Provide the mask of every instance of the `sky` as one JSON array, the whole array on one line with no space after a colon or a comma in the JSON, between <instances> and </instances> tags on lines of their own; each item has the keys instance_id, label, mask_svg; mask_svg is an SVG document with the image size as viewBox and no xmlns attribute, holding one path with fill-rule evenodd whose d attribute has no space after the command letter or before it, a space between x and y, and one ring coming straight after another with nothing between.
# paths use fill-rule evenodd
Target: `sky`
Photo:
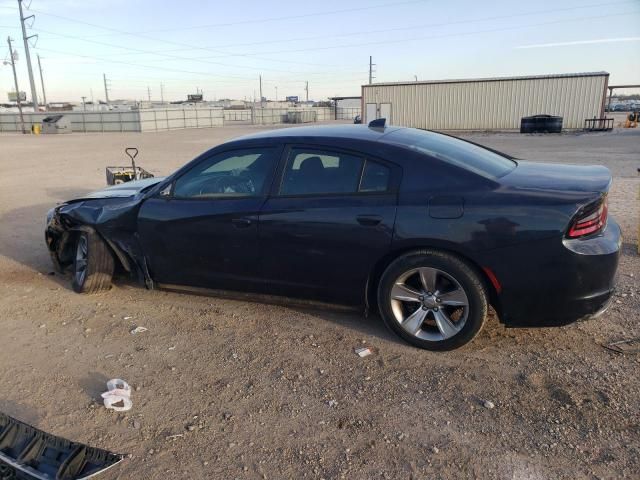
<instances>
[{"instance_id":1,"label":"sky","mask_svg":"<svg viewBox=\"0 0 640 480\"><path fill-rule=\"evenodd\" d=\"M48 101L105 100L103 74L107 75L111 99L148 99L181 100L200 89L207 100L226 98L247 99L259 98L259 75L263 78L263 96L273 100L295 95L305 99L305 86L308 81L310 99L321 100L331 96L359 96L362 84L368 83L369 55L375 64L374 82L453 79L602 71L611 72L610 84L640 84L640 0L539 0L535 2L456 0L328 0L319 1L265 0L204 1L128 0L24 0L25 16L34 15L27 35L37 35L30 49L39 96L41 92L36 55L40 55ZM16 0L0 0L0 60L8 58L7 35L12 37L18 53L17 67L20 89L31 97ZM0 102L6 101L8 92L14 90L11 67L0 62Z\"/></svg>"}]
</instances>

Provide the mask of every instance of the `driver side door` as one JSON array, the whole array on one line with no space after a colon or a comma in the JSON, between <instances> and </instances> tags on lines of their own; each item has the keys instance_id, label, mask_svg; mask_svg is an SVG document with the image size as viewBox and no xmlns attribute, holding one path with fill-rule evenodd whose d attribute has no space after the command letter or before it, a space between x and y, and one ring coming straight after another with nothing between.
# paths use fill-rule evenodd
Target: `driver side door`
<instances>
[{"instance_id":1,"label":"driver side door","mask_svg":"<svg viewBox=\"0 0 640 480\"><path fill-rule=\"evenodd\" d=\"M141 244L146 256L152 276L158 283L209 288L241 288L259 277L258 216L272 182L276 165L282 150L278 145L229 150L212 154L175 179L170 187L144 202L139 212L138 227Z\"/></svg>"}]
</instances>

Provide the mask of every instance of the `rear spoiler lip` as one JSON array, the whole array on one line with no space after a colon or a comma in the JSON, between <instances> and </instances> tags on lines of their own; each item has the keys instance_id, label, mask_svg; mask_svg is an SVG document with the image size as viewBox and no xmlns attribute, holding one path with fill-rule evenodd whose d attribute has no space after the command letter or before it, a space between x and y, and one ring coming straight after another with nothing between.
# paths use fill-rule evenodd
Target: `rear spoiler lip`
<instances>
[{"instance_id":1,"label":"rear spoiler lip","mask_svg":"<svg viewBox=\"0 0 640 480\"><path fill-rule=\"evenodd\" d=\"M119 463L126 457L122 454L115 454L109 451L75 442L48 433L0 412L0 466L4 464L33 480L52 480L52 469L57 468L55 479L62 473L62 478L73 480L82 480L92 478ZM26 462L47 465L47 469L40 470ZM53 461L51 455L44 455L47 450L53 450L56 455ZM38 445L34 450L37 454L31 455L29 450L33 444ZM15 449L21 446L23 451L18 453ZM72 465L80 459L80 464Z\"/></svg>"}]
</instances>

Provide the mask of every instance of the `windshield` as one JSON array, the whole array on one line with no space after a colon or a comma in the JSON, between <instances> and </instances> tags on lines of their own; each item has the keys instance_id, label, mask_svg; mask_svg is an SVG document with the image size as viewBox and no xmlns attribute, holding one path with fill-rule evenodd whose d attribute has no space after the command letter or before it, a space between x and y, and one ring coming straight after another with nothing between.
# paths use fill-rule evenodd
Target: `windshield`
<instances>
[{"instance_id":1,"label":"windshield","mask_svg":"<svg viewBox=\"0 0 640 480\"><path fill-rule=\"evenodd\" d=\"M383 141L401 145L411 149L489 178L498 178L505 175L515 168L516 162L508 157L471 143L450 136L428 131L407 128L393 131L385 136Z\"/></svg>"}]
</instances>

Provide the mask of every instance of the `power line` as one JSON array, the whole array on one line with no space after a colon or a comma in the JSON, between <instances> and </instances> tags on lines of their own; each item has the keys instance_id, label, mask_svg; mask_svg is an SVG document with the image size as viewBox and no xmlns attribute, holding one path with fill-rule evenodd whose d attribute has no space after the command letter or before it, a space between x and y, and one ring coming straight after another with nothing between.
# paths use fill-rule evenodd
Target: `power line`
<instances>
[{"instance_id":1,"label":"power line","mask_svg":"<svg viewBox=\"0 0 640 480\"><path fill-rule=\"evenodd\" d=\"M205 47L189 44L160 39L159 38L151 37L134 32L129 32L107 27L84 21L45 12L33 10L42 15L58 18L73 22L107 30L112 31L121 35L126 35L146 39L157 43L157 42L179 46L188 49L194 49L210 51L216 53L221 53L226 54L227 52ZM268 59L264 58L265 61L273 61L281 63L302 64L307 64L309 63L290 61ZM86 38L78 37L74 37L78 39L87 40ZM254 55L252 59L262 59ZM246 56L244 55L232 55L235 56ZM126 47L118 46L121 48L128 48ZM325 66L332 66L330 65L322 65Z\"/></svg>"},{"instance_id":2,"label":"power line","mask_svg":"<svg viewBox=\"0 0 640 480\"><path fill-rule=\"evenodd\" d=\"M288 20L338 14L361 11L390 7L395 7L412 4L422 3L426 3L430 0L410 0L408 1L396 2L360 7L356 7L338 10L283 16L279 17L261 18L231 22L227 22L215 24L210 24L185 27L176 27L160 29L153 29L140 32L141 33L164 33L173 31L199 29L206 29L210 28L232 26L248 24L265 23L276 21ZM99 36L106 36L105 33Z\"/></svg>"},{"instance_id":3,"label":"power line","mask_svg":"<svg viewBox=\"0 0 640 480\"><path fill-rule=\"evenodd\" d=\"M468 32L460 32L436 35L422 36L393 40L388 39L377 41L336 45L296 49L262 52L258 55L303 52L326 50L350 48L356 47L375 45L382 45L404 43L419 40L464 36L505 31L517 30L542 26L589 20L596 20L610 17L625 16L639 13L635 11L612 14L572 18L564 20L543 22L532 24L472 31ZM253 54L245 54L242 56L253 56ZM209 58L223 58L221 57L206 57Z\"/></svg>"},{"instance_id":4,"label":"power line","mask_svg":"<svg viewBox=\"0 0 640 480\"><path fill-rule=\"evenodd\" d=\"M279 61L274 59L269 59L259 56L263 55L315 51L392 43L400 43L418 40L449 37L453 36L504 31L569 22L602 18L613 16L625 15L628 13L575 18L514 27L507 27L469 32L413 37L407 39L366 42L287 50L270 51L257 53L236 53L220 52L214 48L179 43L140 35L136 33L126 32L118 30L117 32L169 44L181 45L190 50L203 50L223 53L222 55L199 57L189 57L190 60L199 60L232 57L247 57L269 61ZM588 5L552 10L500 16L482 19L464 20L450 22L408 27L401 27L367 32L371 33L381 33L387 31L404 31L419 28L429 28L454 24L474 23L478 21L505 19L544 13L549 13L618 4L635 3L635 2L622 1ZM74 21L105 29L114 30L109 27L103 27L78 20L68 19ZM167 55L164 53L150 51L145 51L141 53ZM185 49L174 49L172 50L163 50L163 52L180 51ZM128 48L121 46L115 46L119 48ZM124 53L130 55L135 53Z\"/></svg>"},{"instance_id":5,"label":"power line","mask_svg":"<svg viewBox=\"0 0 640 480\"><path fill-rule=\"evenodd\" d=\"M586 5L548 10L539 10L521 13L451 21L381 29L331 34L331 38L342 37L349 37L363 35L384 33L457 25L509 19L534 15L565 12L585 9L624 4L636 4L636 1L623 0L625 1L620 1ZM264 40L253 42L218 45L213 47L195 47L196 49L221 48L226 48L281 43L286 43L295 41L316 40L320 39L325 40L328 35L324 35L310 36L271 40ZM162 50L162 52L178 52L192 49L184 49L180 49ZM131 52L124 55L136 55L139 53ZM194 58L218 58L216 57L191 57ZM234 56L238 54L229 53L229 56ZM272 61L278 61L273 58Z\"/></svg>"},{"instance_id":6,"label":"power line","mask_svg":"<svg viewBox=\"0 0 640 480\"><path fill-rule=\"evenodd\" d=\"M118 48L135 52L142 54L148 54L155 55L182 61L190 61L228 67L255 70L257 69L253 66L235 65L212 61L208 61L204 58L201 59L185 57L180 55L174 55L157 51L152 51L109 43L85 38L77 36L50 31L37 28L36 31L65 38L72 39L99 45ZM289 70L282 70L264 67L260 70L264 70L283 73L296 73L313 74L313 72L292 72Z\"/></svg>"}]
</instances>

